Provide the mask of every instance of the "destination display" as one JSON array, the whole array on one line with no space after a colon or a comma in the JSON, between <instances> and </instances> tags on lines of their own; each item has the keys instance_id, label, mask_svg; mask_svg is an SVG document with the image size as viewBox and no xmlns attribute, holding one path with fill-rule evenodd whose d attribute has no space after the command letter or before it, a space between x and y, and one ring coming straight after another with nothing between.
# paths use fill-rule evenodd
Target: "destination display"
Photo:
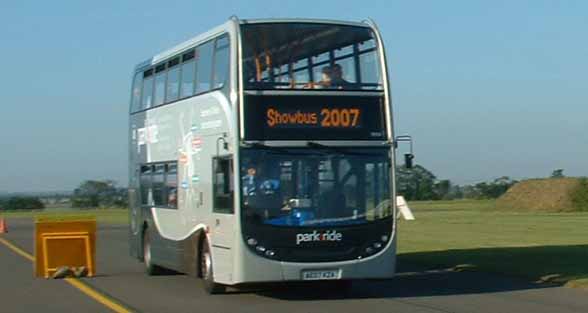
<instances>
[{"instance_id":1,"label":"destination display","mask_svg":"<svg viewBox=\"0 0 588 313\"><path fill-rule=\"evenodd\" d=\"M272 107L269 107L266 111L266 124L271 128L289 128L312 127L319 127L330 128L334 127L351 128L356 128L361 127L361 118L362 113L360 108L318 108L321 110L311 111L305 110L287 111Z\"/></svg>"},{"instance_id":2,"label":"destination display","mask_svg":"<svg viewBox=\"0 0 588 313\"><path fill-rule=\"evenodd\" d=\"M376 96L346 96L342 97L324 96L269 96L247 95L245 99L245 139L251 140L385 140L385 123L382 97Z\"/></svg>"}]
</instances>

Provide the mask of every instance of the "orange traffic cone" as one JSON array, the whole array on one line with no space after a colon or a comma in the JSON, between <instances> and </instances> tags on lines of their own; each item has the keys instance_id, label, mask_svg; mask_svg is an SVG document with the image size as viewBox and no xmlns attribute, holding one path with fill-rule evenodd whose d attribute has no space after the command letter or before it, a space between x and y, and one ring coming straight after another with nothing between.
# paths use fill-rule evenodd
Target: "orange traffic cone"
<instances>
[{"instance_id":1,"label":"orange traffic cone","mask_svg":"<svg viewBox=\"0 0 588 313\"><path fill-rule=\"evenodd\" d=\"M6 224L4 218L0 218L0 233L7 233L8 231L7 225Z\"/></svg>"}]
</instances>

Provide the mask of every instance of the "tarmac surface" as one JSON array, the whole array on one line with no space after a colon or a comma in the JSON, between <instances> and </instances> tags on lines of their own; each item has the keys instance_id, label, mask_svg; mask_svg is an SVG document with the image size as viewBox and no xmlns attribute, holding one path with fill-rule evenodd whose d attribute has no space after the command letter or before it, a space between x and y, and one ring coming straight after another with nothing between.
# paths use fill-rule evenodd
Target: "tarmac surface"
<instances>
[{"instance_id":1,"label":"tarmac surface","mask_svg":"<svg viewBox=\"0 0 588 313\"><path fill-rule=\"evenodd\" d=\"M128 231L126 226L104 225L99 227L97 243L97 277L81 279L84 284L101 296L131 312L173 313L178 312L281 312L339 312L407 312L411 313L448 312L480 313L515 312L553 313L588 312L588 291L580 290L551 285L530 283L523 280L477 272L456 272L447 270L423 271L399 263L399 275L393 280L355 282L351 290L342 293L334 284L303 284L291 285L281 284L261 285L253 289L232 291L227 294L210 296L204 292L198 279L185 275L172 273L159 276L147 276L143 271L143 264L129 257L127 240ZM0 312L112 312L116 311L63 280L46 280L33 277L32 262L0 241ZM0 234L0 239L4 239L28 253L33 255L33 222L27 219L9 219L9 233Z\"/></svg>"}]
</instances>

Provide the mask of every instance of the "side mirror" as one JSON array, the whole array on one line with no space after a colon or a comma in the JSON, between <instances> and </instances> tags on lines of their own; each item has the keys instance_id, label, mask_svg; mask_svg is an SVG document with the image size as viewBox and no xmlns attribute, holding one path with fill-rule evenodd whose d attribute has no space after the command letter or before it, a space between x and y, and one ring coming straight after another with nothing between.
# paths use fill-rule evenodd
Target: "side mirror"
<instances>
[{"instance_id":1,"label":"side mirror","mask_svg":"<svg viewBox=\"0 0 588 313\"><path fill-rule=\"evenodd\" d=\"M405 165L407 169L409 169L413 168L413 163L414 155L410 153L406 153L408 154L404 154L405 161Z\"/></svg>"},{"instance_id":2,"label":"side mirror","mask_svg":"<svg viewBox=\"0 0 588 313\"><path fill-rule=\"evenodd\" d=\"M410 153L408 153L404 154L405 164L406 168L409 169L413 168L413 161L414 157L413 150L413 141L411 136L405 135L404 136L400 136L396 137L395 148L399 147L398 146L397 142L408 142L410 145Z\"/></svg>"}]
</instances>

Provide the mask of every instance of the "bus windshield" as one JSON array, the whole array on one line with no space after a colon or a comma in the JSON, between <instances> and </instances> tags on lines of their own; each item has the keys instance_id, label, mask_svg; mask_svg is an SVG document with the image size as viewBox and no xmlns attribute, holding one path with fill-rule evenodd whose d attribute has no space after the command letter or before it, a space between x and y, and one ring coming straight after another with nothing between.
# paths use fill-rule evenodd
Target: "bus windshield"
<instances>
[{"instance_id":1,"label":"bus windshield","mask_svg":"<svg viewBox=\"0 0 588 313\"><path fill-rule=\"evenodd\" d=\"M261 23L257 24L242 25L243 49L243 69L246 89L304 89L349 90L382 90L382 81L377 44L373 32L368 27L310 23Z\"/></svg>"},{"instance_id":2,"label":"bus windshield","mask_svg":"<svg viewBox=\"0 0 588 313\"><path fill-rule=\"evenodd\" d=\"M390 166L387 149L354 149L349 151L326 149L306 149L298 148L273 150L269 149L242 149L240 168L242 212L245 222L278 226L309 226L313 227L354 225L363 224L391 216L392 210L390 199Z\"/></svg>"}]
</instances>

